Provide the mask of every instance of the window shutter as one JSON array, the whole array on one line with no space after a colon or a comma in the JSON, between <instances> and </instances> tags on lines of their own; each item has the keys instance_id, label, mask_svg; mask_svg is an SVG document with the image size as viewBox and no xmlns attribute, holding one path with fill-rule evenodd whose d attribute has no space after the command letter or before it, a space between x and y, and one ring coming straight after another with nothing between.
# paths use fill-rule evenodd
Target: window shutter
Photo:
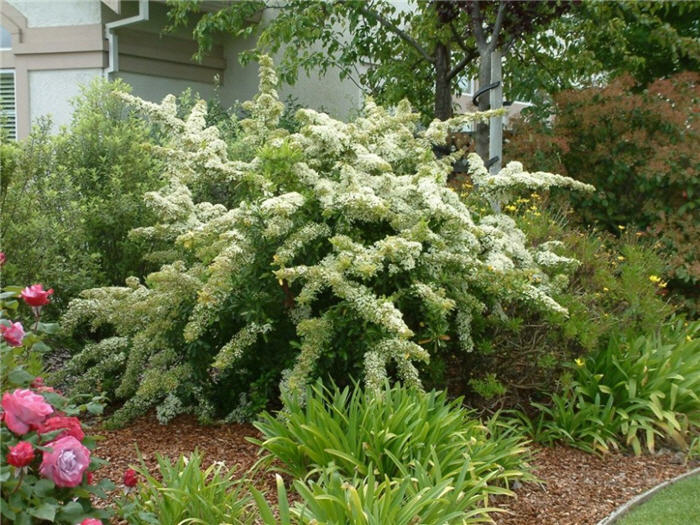
<instances>
[{"instance_id":1,"label":"window shutter","mask_svg":"<svg viewBox=\"0 0 700 525\"><path fill-rule=\"evenodd\" d=\"M11 70L0 71L0 127L6 131L8 138L15 140L17 136L16 119L15 73Z\"/></svg>"}]
</instances>

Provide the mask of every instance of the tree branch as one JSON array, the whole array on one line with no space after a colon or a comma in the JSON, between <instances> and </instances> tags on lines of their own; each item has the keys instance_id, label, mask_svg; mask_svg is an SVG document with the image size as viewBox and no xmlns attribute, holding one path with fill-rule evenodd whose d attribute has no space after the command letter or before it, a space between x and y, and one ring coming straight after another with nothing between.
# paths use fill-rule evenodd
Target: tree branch
<instances>
[{"instance_id":1,"label":"tree branch","mask_svg":"<svg viewBox=\"0 0 700 525\"><path fill-rule=\"evenodd\" d=\"M449 23L449 27L454 38L459 47L466 53L470 51L466 46L465 42L464 41L461 36L457 33L456 28L455 29L453 21L452 19Z\"/></svg>"},{"instance_id":2,"label":"tree branch","mask_svg":"<svg viewBox=\"0 0 700 525\"><path fill-rule=\"evenodd\" d=\"M387 29L399 37L411 46L416 49L421 56L427 61L432 64L435 64L435 59L429 55L417 41L407 33L401 29L380 13L369 9L364 5L360 8L360 12L367 17L374 19Z\"/></svg>"},{"instance_id":3,"label":"tree branch","mask_svg":"<svg viewBox=\"0 0 700 525\"><path fill-rule=\"evenodd\" d=\"M499 4L499 7L495 23L492 32L491 36L491 40L489 44L489 50L493 51L496 49L498 41L498 37L501 30L504 18L505 12L505 2L501 1Z\"/></svg>"},{"instance_id":4,"label":"tree branch","mask_svg":"<svg viewBox=\"0 0 700 525\"><path fill-rule=\"evenodd\" d=\"M460 73L466 66L469 63L474 60L478 56L478 52L474 50L465 50L465 55L449 72L447 76L448 80L450 80Z\"/></svg>"},{"instance_id":5,"label":"tree branch","mask_svg":"<svg viewBox=\"0 0 700 525\"><path fill-rule=\"evenodd\" d=\"M483 31L482 22L483 22L478 0L476 0L471 3L471 15L473 30L477 42L477 46L480 48L486 45L485 35Z\"/></svg>"}]
</instances>

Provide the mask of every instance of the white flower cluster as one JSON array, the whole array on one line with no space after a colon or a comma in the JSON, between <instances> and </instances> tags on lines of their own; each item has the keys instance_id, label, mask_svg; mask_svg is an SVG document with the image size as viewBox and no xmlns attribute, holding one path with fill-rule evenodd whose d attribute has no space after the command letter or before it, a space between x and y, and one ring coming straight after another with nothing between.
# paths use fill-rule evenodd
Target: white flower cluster
<instances>
[{"instance_id":1,"label":"white flower cluster","mask_svg":"<svg viewBox=\"0 0 700 525\"><path fill-rule=\"evenodd\" d=\"M130 348L120 394L137 396L133 406L142 406L146 395L169 396L187 367L186 360L172 351L213 333L230 338L209 365L216 370L229 368L266 333L270 338L283 323L295 324L301 346L295 366L284 374L282 390L300 396L321 355L336 344L343 326L335 316L340 311L369 328L354 331L359 339L350 343L364 363L366 385L378 388L391 361L404 382L420 385L416 361L428 361L429 353L418 342L426 329L442 330L442 341L455 334L463 351L472 351L471 320L487 311L502 312L501 303L520 302L548 312L567 313L552 297L551 272L570 270L576 262L553 253L554 246L529 247L523 232L506 215L492 214L475 223L466 205L446 183L456 155L437 159L430 144L444 142L450 123L435 122L422 133L417 127L418 116L403 102L391 113L368 100L363 116L347 124L310 109L298 111L300 131L292 135L277 127L282 110L275 89L277 80L268 58L262 58L260 92L246 107L251 117L242 122L240 158L231 158L216 128L206 127L206 106L197 104L188 119L178 119L172 97L158 105L128 98L173 133L171 144L153 151L169 158L164 189L145 196L161 222L136 233L171 242L189 263L175 262L147 278L147 286L131 281L128 287L91 290L72 305L66 319L75 325L84 316L92 317L94 324L110 324L129 339ZM587 191L592 187L549 173L526 173L518 163L510 163L497 175L489 175L478 156L468 156L476 192L503 200L522 188L546 189L555 185ZM195 186L213 179L248 188L235 205L194 201ZM231 298L248 297L277 297L285 319L270 319L271 310L252 322L250 302L236 311ZM180 327L182 340L167 341L185 312L186 320ZM491 112L461 119L487 119ZM220 334L228 325L244 328ZM178 405L170 397L168 407Z\"/></svg>"}]
</instances>

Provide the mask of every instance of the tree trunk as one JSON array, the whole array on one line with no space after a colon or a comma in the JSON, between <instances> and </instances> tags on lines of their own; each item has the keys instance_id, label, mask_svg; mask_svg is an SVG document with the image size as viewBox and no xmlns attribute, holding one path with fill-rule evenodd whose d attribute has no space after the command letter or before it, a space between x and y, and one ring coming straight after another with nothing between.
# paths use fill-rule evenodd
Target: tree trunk
<instances>
[{"instance_id":1,"label":"tree trunk","mask_svg":"<svg viewBox=\"0 0 700 525\"><path fill-rule=\"evenodd\" d=\"M477 124L476 135L476 152L486 163L489 158L489 122ZM483 53L480 48L479 81L479 89L488 85L491 83L491 63L490 53L487 48ZM487 92L481 94L478 100L478 111L485 111L489 109L489 94Z\"/></svg>"},{"instance_id":2,"label":"tree trunk","mask_svg":"<svg viewBox=\"0 0 700 525\"><path fill-rule=\"evenodd\" d=\"M436 74L435 87L435 117L443 121L453 117L452 102L452 96L450 82L448 76L450 69L450 51L446 45L439 43L436 48L435 57L435 70Z\"/></svg>"}]
</instances>

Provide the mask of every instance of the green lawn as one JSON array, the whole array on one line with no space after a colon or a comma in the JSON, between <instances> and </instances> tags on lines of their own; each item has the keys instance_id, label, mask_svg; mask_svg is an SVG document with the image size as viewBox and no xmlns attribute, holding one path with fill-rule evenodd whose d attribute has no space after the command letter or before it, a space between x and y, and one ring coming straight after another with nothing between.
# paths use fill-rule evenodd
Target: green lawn
<instances>
[{"instance_id":1,"label":"green lawn","mask_svg":"<svg viewBox=\"0 0 700 525\"><path fill-rule=\"evenodd\" d=\"M662 490L618 522L621 525L685 525L700 524L700 475L695 475Z\"/></svg>"}]
</instances>

